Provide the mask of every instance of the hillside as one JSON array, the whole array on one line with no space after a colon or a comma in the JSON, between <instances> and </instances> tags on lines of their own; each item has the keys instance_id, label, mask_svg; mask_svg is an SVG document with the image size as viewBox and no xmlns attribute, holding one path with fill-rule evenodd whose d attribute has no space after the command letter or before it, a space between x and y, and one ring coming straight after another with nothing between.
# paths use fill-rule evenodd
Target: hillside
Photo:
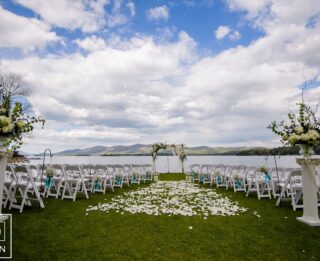
<instances>
[{"instance_id":1,"label":"hillside","mask_svg":"<svg viewBox=\"0 0 320 261\"><path fill-rule=\"evenodd\" d=\"M79 156L84 155L88 156L109 155L151 155L151 145L135 144L134 145L122 146L113 146L109 147L103 146L97 146L89 148L81 149L75 149L62 151L54 154L60 156ZM195 147L187 147L186 151L188 155L236 155L240 153L244 153L244 154L248 151L253 149L258 150L267 150L264 148L260 148L238 147L216 147L200 146ZM171 149L166 149L168 150L160 151L159 155L171 155L172 153Z\"/></svg>"}]
</instances>

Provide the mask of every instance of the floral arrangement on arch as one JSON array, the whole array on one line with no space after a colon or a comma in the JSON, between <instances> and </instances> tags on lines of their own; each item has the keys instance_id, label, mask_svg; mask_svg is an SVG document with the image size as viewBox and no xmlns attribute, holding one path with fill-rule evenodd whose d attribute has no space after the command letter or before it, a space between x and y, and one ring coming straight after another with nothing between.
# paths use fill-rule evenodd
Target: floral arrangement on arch
<instances>
[{"instance_id":1,"label":"floral arrangement on arch","mask_svg":"<svg viewBox=\"0 0 320 261\"><path fill-rule=\"evenodd\" d=\"M11 106L11 96L3 96L0 106L0 137L2 140L0 145L6 147L10 145L13 151L19 149L23 143L22 138L23 140L23 134L29 133L33 131L35 123L41 123L44 127L45 120L40 117L30 116L24 112L22 104L19 102L15 102L14 106Z\"/></svg>"},{"instance_id":2,"label":"floral arrangement on arch","mask_svg":"<svg viewBox=\"0 0 320 261\"><path fill-rule=\"evenodd\" d=\"M163 150L167 149L167 145L164 143L156 143L152 145L152 158L155 159L157 158L157 154L159 150L163 149Z\"/></svg>"},{"instance_id":3,"label":"floral arrangement on arch","mask_svg":"<svg viewBox=\"0 0 320 261\"><path fill-rule=\"evenodd\" d=\"M312 146L320 143L320 123L316 116L316 112L312 110L310 106L306 105L303 101L297 104L299 107L299 114L288 113L288 117L290 121L289 125L284 121L278 122L274 121L267 127L270 129L276 134L281 136L281 142L285 145L295 145L299 144L303 145Z\"/></svg>"},{"instance_id":4,"label":"floral arrangement on arch","mask_svg":"<svg viewBox=\"0 0 320 261\"><path fill-rule=\"evenodd\" d=\"M186 153L184 144L181 144L178 149L179 149L178 153L179 157L182 162L187 159L187 153Z\"/></svg>"}]
</instances>

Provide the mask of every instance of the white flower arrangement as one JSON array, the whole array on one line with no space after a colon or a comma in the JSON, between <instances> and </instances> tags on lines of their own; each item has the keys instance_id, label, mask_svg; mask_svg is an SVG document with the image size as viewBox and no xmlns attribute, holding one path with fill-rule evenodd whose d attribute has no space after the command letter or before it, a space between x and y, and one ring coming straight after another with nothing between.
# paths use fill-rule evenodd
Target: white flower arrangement
<instances>
[{"instance_id":1,"label":"white flower arrangement","mask_svg":"<svg viewBox=\"0 0 320 261\"><path fill-rule=\"evenodd\" d=\"M55 174L55 170L50 166L48 166L46 170L45 175L48 177L53 177Z\"/></svg>"},{"instance_id":2,"label":"white flower arrangement","mask_svg":"<svg viewBox=\"0 0 320 261\"><path fill-rule=\"evenodd\" d=\"M289 125L283 121L279 123L275 121L271 123L268 127L270 129L275 133L281 136L281 142L285 145L293 145L300 144L312 146L320 143L320 123L317 118L315 114L307 104L302 102L298 103L299 107L299 113L300 114L296 115L292 113L287 114L290 121Z\"/></svg>"},{"instance_id":3,"label":"white flower arrangement","mask_svg":"<svg viewBox=\"0 0 320 261\"><path fill-rule=\"evenodd\" d=\"M264 166L262 166L259 168L259 172L266 174L268 173L268 168Z\"/></svg>"}]
</instances>

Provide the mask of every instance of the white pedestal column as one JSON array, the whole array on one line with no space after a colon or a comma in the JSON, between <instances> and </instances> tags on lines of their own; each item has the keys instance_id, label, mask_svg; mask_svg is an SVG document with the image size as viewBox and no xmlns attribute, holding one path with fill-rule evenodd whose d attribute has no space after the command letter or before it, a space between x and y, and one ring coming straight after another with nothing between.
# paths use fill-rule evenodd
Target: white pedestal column
<instances>
[{"instance_id":1,"label":"white pedestal column","mask_svg":"<svg viewBox=\"0 0 320 261\"><path fill-rule=\"evenodd\" d=\"M8 156L7 153L0 148L0 184L0 222L5 220L9 217L7 216L2 215L3 196L3 190L5 178L6 165Z\"/></svg>"},{"instance_id":2,"label":"white pedestal column","mask_svg":"<svg viewBox=\"0 0 320 261\"><path fill-rule=\"evenodd\" d=\"M320 164L320 158L309 156L307 157L297 158L296 161L301 166L302 170L303 192L303 216L296 219L307 224L311 226L320 226L320 221L318 213L317 190L318 190L317 186L316 175L316 166Z\"/></svg>"}]
</instances>

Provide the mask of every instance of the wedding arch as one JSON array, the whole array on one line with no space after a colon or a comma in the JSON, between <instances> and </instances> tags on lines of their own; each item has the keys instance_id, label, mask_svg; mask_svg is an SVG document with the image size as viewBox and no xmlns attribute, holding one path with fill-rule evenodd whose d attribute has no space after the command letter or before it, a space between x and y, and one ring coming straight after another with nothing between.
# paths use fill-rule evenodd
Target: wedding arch
<instances>
[{"instance_id":1,"label":"wedding arch","mask_svg":"<svg viewBox=\"0 0 320 261\"><path fill-rule=\"evenodd\" d=\"M176 156L176 154L179 158L179 162L181 166L182 173L184 173L184 162L187 158L187 155L185 151L185 145L183 144L176 145L176 144L156 143L152 145L152 150L153 168L153 172L156 173L157 172L156 167L156 161L158 152L161 150L171 149L174 156Z\"/></svg>"}]
</instances>

